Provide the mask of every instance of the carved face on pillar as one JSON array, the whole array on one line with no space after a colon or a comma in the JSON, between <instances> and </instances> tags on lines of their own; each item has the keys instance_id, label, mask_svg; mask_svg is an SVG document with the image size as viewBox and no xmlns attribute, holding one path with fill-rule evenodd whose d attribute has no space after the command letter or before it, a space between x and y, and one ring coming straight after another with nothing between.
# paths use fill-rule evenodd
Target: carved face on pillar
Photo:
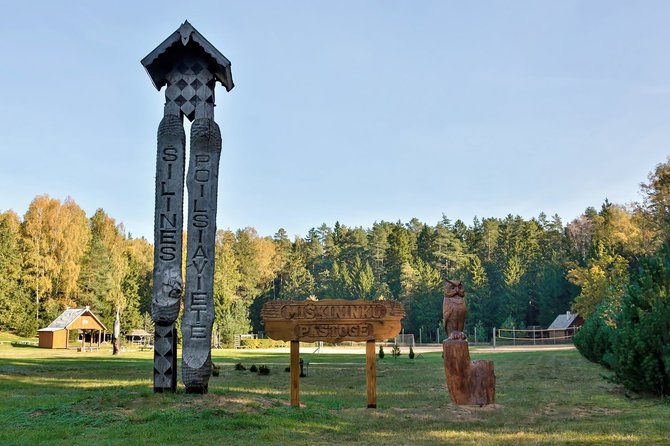
<instances>
[{"instance_id":1,"label":"carved face on pillar","mask_svg":"<svg viewBox=\"0 0 670 446\"><path fill-rule=\"evenodd\" d=\"M182 282L181 273L177 271L171 270L166 270L164 274L163 283L163 293L171 299L180 300L182 293Z\"/></svg>"}]
</instances>

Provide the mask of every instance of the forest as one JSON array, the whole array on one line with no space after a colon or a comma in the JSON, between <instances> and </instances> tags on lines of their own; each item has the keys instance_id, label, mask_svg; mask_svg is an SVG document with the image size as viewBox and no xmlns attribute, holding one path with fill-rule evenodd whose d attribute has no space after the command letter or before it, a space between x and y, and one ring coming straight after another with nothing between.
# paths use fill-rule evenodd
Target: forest
<instances>
[{"instance_id":1,"label":"forest","mask_svg":"<svg viewBox=\"0 0 670 446\"><path fill-rule=\"evenodd\" d=\"M234 334L264 331L259 318L261 304L270 299L340 298L347 299L398 299L407 310L403 325L406 334L422 331L424 342L435 337L440 322L444 278L464 280L468 310L466 332L488 335L492 326L512 327L541 326L545 328L557 315L571 309L587 319L607 302L618 312L632 274L665 244L670 226L670 160L655 167L641 187L643 199L640 203L616 204L608 201L587 209L577 218L565 224L558 215L548 216L543 213L530 220L517 216L474 218L472 222L452 221L445 214L435 225L412 219L407 222L378 221L368 228L323 224L291 240L281 227L274 235L259 235L254 228L217 231L214 288L216 315L214 332L220 345L230 345ZM109 329L117 309L121 313L122 333L137 327L151 329L150 309L153 245L144 238L133 238L123 225L99 208L90 218L71 197L63 201L43 194L32 201L23 217L8 209L0 214L0 329L32 337L38 328L47 326L64 308L89 305Z\"/></svg>"}]
</instances>

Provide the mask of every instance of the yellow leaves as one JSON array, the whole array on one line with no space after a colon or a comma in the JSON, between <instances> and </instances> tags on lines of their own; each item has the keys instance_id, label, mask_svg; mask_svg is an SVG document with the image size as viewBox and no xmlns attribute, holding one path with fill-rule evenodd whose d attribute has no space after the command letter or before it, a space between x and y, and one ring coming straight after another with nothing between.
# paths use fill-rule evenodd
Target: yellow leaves
<instances>
[{"instance_id":1,"label":"yellow leaves","mask_svg":"<svg viewBox=\"0 0 670 446\"><path fill-rule=\"evenodd\" d=\"M125 247L126 252L133 258L145 269L152 270L153 268L153 246L146 239L142 238L140 239L134 239L126 240Z\"/></svg>"},{"instance_id":2,"label":"yellow leaves","mask_svg":"<svg viewBox=\"0 0 670 446\"><path fill-rule=\"evenodd\" d=\"M272 240L268 237L262 238L256 237L258 238L252 239L253 246L255 251L258 270L261 282L265 282L271 280L281 268L283 260L277 255L276 246Z\"/></svg>"},{"instance_id":3,"label":"yellow leaves","mask_svg":"<svg viewBox=\"0 0 670 446\"><path fill-rule=\"evenodd\" d=\"M18 234L20 227L20 217L11 209L4 212L0 213L0 220L5 224L7 228L11 233Z\"/></svg>"},{"instance_id":4,"label":"yellow leaves","mask_svg":"<svg viewBox=\"0 0 670 446\"><path fill-rule=\"evenodd\" d=\"M586 319L594 312L598 305L606 301L619 305L628 281L628 261L620 255L609 253L600 241L596 247L596 252L594 257L590 259L588 265L584 267L574 266L570 268L566 276L569 281L582 289L573 304L573 309Z\"/></svg>"},{"instance_id":5,"label":"yellow leaves","mask_svg":"<svg viewBox=\"0 0 670 446\"><path fill-rule=\"evenodd\" d=\"M25 259L28 268L27 281L31 287L41 292L60 296L61 300L70 302L77 293L77 280L80 270L81 260L90 237L90 231L85 213L69 196L63 203L44 194L34 199L25 215L22 227Z\"/></svg>"},{"instance_id":6,"label":"yellow leaves","mask_svg":"<svg viewBox=\"0 0 670 446\"><path fill-rule=\"evenodd\" d=\"M84 254L86 247L90 240L91 234L87 218L85 213L69 196L62 205L59 213L58 230L59 239L57 255L58 260L61 266L61 270L59 276L59 291L63 293L63 297L71 302L77 293L77 281L81 268L81 260Z\"/></svg>"}]
</instances>

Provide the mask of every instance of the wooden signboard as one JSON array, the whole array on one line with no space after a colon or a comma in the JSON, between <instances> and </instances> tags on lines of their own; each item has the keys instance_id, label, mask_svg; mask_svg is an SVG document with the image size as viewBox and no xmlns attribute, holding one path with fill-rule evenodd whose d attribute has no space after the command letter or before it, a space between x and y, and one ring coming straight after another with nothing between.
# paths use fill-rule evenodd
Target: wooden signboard
<instances>
[{"instance_id":1,"label":"wooden signboard","mask_svg":"<svg viewBox=\"0 0 670 446\"><path fill-rule=\"evenodd\" d=\"M366 375L368 402L369 409L376 407L376 361L375 341L394 337L400 332L404 309L398 301L354 301L333 299L317 301L271 301L266 303L261 311L266 333L271 339L290 341L291 349L291 405L299 407L299 341L310 342L321 341L335 343L347 341L366 342Z\"/></svg>"}]
</instances>

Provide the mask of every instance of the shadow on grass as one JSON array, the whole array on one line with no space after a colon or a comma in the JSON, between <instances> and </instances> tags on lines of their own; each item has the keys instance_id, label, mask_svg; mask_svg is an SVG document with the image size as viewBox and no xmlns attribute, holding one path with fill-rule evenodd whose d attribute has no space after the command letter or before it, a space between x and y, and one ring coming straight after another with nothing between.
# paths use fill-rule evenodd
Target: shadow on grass
<instances>
[{"instance_id":1,"label":"shadow on grass","mask_svg":"<svg viewBox=\"0 0 670 446\"><path fill-rule=\"evenodd\" d=\"M138 357L108 356L0 358L0 443L5 444L51 443L56 444L172 444L186 442L201 444L225 444L403 444L470 443L491 444L588 444L658 443L666 431L662 421L670 416L669 406L650 401L632 402L616 394L607 393L610 386L599 379L598 369L573 353L512 353L472 356L478 359L486 356L496 361L499 407L478 409L454 406L447 395L440 353L425 354L426 360L419 362L404 358L378 360L378 410L366 410L364 355L301 355L311 363L310 376L300 381L302 409L289 407L289 376L280 365L288 365L288 353L213 351L213 362L225 364L219 377L211 377L209 395L186 395L181 388L176 394L153 394L151 384L153 358L148 354ZM272 365L272 373L268 376L233 370L236 362Z\"/></svg>"},{"instance_id":2,"label":"shadow on grass","mask_svg":"<svg viewBox=\"0 0 670 446\"><path fill-rule=\"evenodd\" d=\"M37 349L39 348L38 345L34 344L30 344L18 342L11 342L11 347L16 348L26 348Z\"/></svg>"}]
</instances>

